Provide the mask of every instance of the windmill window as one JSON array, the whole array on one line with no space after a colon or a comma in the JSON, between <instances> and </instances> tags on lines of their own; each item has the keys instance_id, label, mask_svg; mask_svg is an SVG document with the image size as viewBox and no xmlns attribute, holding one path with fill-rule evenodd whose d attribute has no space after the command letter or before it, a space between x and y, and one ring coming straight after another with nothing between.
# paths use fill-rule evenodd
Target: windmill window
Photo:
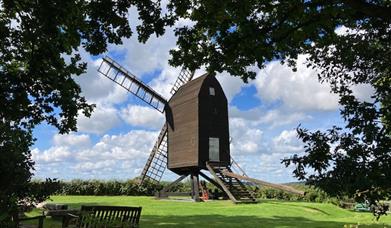
<instances>
[{"instance_id":1,"label":"windmill window","mask_svg":"<svg viewBox=\"0 0 391 228\"><path fill-rule=\"evenodd\" d=\"M209 139L209 160L212 161L220 161L219 156L219 138L215 138L211 137Z\"/></svg>"},{"instance_id":2,"label":"windmill window","mask_svg":"<svg viewBox=\"0 0 391 228\"><path fill-rule=\"evenodd\" d=\"M209 93L211 96L215 96L215 89L213 87L209 87Z\"/></svg>"}]
</instances>

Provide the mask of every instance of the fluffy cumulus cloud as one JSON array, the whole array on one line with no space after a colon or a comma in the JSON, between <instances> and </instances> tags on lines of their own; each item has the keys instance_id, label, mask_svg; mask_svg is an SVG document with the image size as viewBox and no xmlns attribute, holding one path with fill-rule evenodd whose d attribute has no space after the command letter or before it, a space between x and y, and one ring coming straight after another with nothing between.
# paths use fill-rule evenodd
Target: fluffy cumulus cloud
<instances>
[{"instance_id":1,"label":"fluffy cumulus cloud","mask_svg":"<svg viewBox=\"0 0 391 228\"><path fill-rule=\"evenodd\" d=\"M65 134L63 135L59 134L55 134L53 138L53 144L56 146L79 147L77 148L87 147L91 144L89 135L85 134L78 134L80 135L74 134Z\"/></svg>"},{"instance_id":2,"label":"fluffy cumulus cloud","mask_svg":"<svg viewBox=\"0 0 391 228\"><path fill-rule=\"evenodd\" d=\"M56 133L52 138L53 146L46 150L41 151L37 148L32 150L32 158L39 163L53 163L70 161L74 155L73 150L78 150L84 148L90 147L90 139L89 135L83 134L67 134L61 135Z\"/></svg>"},{"instance_id":3,"label":"fluffy cumulus cloud","mask_svg":"<svg viewBox=\"0 0 391 228\"><path fill-rule=\"evenodd\" d=\"M78 120L78 124L77 126L79 131L88 133L92 133L100 135L111 129L116 126L120 123L120 119L118 115L118 111L115 107L101 105L97 105L91 117L86 117L80 114Z\"/></svg>"},{"instance_id":4,"label":"fluffy cumulus cloud","mask_svg":"<svg viewBox=\"0 0 391 228\"><path fill-rule=\"evenodd\" d=\"M181 69L179 68L175 68L167 64L161 71L159 75L152 80L149 84L153 89L161 95L168 100L170 99L171 95L171 88L172 90L174 84L180 73Z\"/></svg>"},{"instance_id":5,"label":"fluffy cumulus cloud","mask_svg":"<svg viewBox=\"0 0 391 228\"><path fill-rule=\"evenodd\" d=\"M77 126L79 131L86 133L102 134L116 126L117 126L120 120L118 115L118 111L115 105L125 102L128 97L128 92L121 87L116 85L110 80L97 72L102 59L94 59L82 50L81 52L82 60L87 63L87 71L86 73L75 78L76 82L80 85L82 94L90 104L95 104L96 106L90 118L86 117L80 111L79 113Z\"/></svg>"},{"instance_id":6,"label":"fluffy cumulus cloud","mask_svg":"<svg viewBox=\"0 0 391 228\"><path fill-rule=\"evenodd\" d=\"M292 130L283 130L270 140L264 140L264 145L258 149L257 153L249 154L242 153L236 154L234 152L234 158L245 171L249 175L255 178L271 182L283 183L296 181L292 175L293 167L285 167L285 165L281 163L282 159L292 156L294 154L301 153L303 147L297 138L296 132Z\"/></svg>"},{"instance_id":7,"label":"fluffy cumulus cloud","mask_svg":"<svg viewBox=\"0 0 391 228\"><path fill-rule=\"evenodd\" d=\"M281 178L282 174L278 173L281 168L280 159L282 158L280 154L270 150L270 146L268 141L264 136L265 133L260 128L254 121L235 117L230 119L230 132L232 139L230 147L231 151L231 156L239 165L249 176L263 180L275 182L284 182L287 178ZM234 165L232 168L234 172L241 173L241 170Z\"/></svg>"},{"instance_id":8,"label":"fluffy cumulus cloud","mask_svg":"<svg viewBox=\"0 0 391 228\"><path fill-rule=\"evenodd\" d=\"M161 40L161 38L152 37L144 44L139 43L136 36L134 36L129 39L124 40L124 44L120 46L113 46L111 50L123 54L123 63L125 67L138 76L141 76L146 73L152 72L157 69L161 69L167 66L167 61L169 58L169 50L175 47L176 39L172 30L168 30Z\"/></svg>"},{"instance_id":9,"label":"fluffy cumulus cloud","mask_svg":"<svg viewBox=\"0 0 391 228\"><path fill-rule=\"evenodd\" d=\"M116 162L113 160L103 160L105 161L89 162L79 163L72 167L77 171L83 173L98 173L101 171L107 172L108 171L112 171Z\"/></svg>"},{"instance_id":10,"label":"fluffy cumulus cloud","mask_svg":"<svg viewBox=\"0 0 391 228\"><path fill-rule=\"evenodd\" d=\"M369 84L357 84L359 85L355 85L352 87L353 95L360 101L372 102L375 100L371 97L375 94L375 89Z\"/></svg>"},{"instance_id":11,"label":"fluffy cumulus cloud","mask_svg":"<svg viewBox=\"0 0 391 228\"><path fill-rule=\"evenodd\" d=\"M233 97L239 93L244 86L245 88L246 84L238 77L234 77L226 72L224 72L216 75L216 77L220 83L229 102L233 99Z\"/></svg>"},{"instance_id":12,"label":"fluffy cumulus cloud","mask_svg":"<svg viewBox=\"0 0 391 228\"><path fill-rule=\"evenodd\" d=\"M298 140L297 133L295 130L283 130L281 133L272 140L273 152L276 153L280 153L284 154L289 155L303 151L303 147L302 143Z\"/></svg>"},{"instance_id":13,"label":"fluffy cumulus cloud","mask_svg":"<svg viewBox=\"0 0 391 228\"><path fill-rule=\"evenodd\" d=\"M33 149L31 153L32 153L32 158L33 160L38 162L39 163L46 163L61 162L66 161L71 158L72 154L69 150L69 148L64 146L57 146L55 147L51 147L51 148L47 150L41 151L37 148Z\"/></svg>"},{"instance_id":14,"label":"fluffy cumulus cloud","mask_svg":"<svg viewBox=\"0 0 391 228\"><path fill-rule=\"evenodd\" d=\"M287 125L292 124L298 124L300 121L309 119L313 118L309 115L302 112L292 112L286 111L288 112L283 112L282 110L276 109L274 110L270 110L266 112L265 113L260 119L260 123L265 124L266 124L271 128Z\"/></svg>"},{"instance_id":15,"label":"fluffy cumulus cloud","mask_svg":"<svg viewBox=\"0 0 391 228\"><path fill-rule=\"evenodd\" d=\"M97 72L101 59L96 59L82 52L83 60L89 64L86 74L76 78L88 102L96 104L95 110L90 119L80 113L78 120L78 133L67 135L53 135L52 140L48 140L47 149L37 148L32 149L33 159L37 162L36 173L38 177L56 177L68 179L81 178L126 179L139 175L152 148L165 118L161 113L132 99L129 92ZM318 82L316 72L305 66L305 55L298 58L298 71L294 72L288 67L277 62L270 62L264 70L258 71L257 78L249 84L257 89L257 98L249 97L247 99L259 99L262 105L244 111L234 106L229 107L230 119L231 153L241 166L251 176L273 182L285 182L294 180L291 176L291 169L286 169L281 163L281 159L302 151L302 145L298 140L294 128L302 121L312 121L311 112L335 111L338 107L336 95L331 94L329 86ZM181 69L168 66L169 50L176 47L176 39L172 29L168 29L165 35L159 38L153 37L144 44L140 44L135 36L129 39L124 39L124 44L118 46L110 45L108 54L168 100L171 96L170 91ZM230 104L234 97L249 87L239 79L224 72L217 75ZM369 87L356 87L355 92L365 99L371 92ZM130 12L130 21L137 21L137 14L133 8ZM195 77L202 75L206 70L200 69L195 73ZM116 131L117 126L121 128L122 135ZM192 24L188 21L181 21L182 24Z\"/></svg>"},{"instance_id":16,"label":"fluffy cumulus cloud","mask_svg":"<svg viewBox=\"0 0 391 228\"><path fill-rule=\"evenodd\" d=\"M250 122L243 119L237 118L231 118L230 121L231 148L232 154L248 154L260 152L264 146L262 144L262 138L263 132L258 128L251 126Z\"/></svg>"},{"instance_id":17,"label":"fluffy cumulus cloud","mask_svg":"<svg viewBox=\"0 0 391 228\"><path fill-rule=\"evenodd\" d=\"M259 107L244 111L237 108L233 106L230 109L230 116L233 118L237 118L244 119L250 121L253 126L261 127L260 125L268 129L271 129L283 126L292 125L292 124L296 126L302 121L312 119L311 115L304 113L306 112L296 111L292 110L292 111L276 108L277 109L264 109Z\"/></svg>"},{"instance_id":18,"label":"fluffy cumulus cloud","mask_svg":"<svg viewBox=\"0 0 391 228\"><path fill-rule=\"evenodd\" d=\"M92 147L88 150L81 151L77 155L77 160L88 161L94 161L95 159L108 160L124 160L139 159L144 157L148 155L150 151L157 136L157 132L152 131L138 130L133 130L126 134L114 135L105 135Z\"/></svg>"},{"instance_id":19,"label":"fluffy cumulus cloud","mask_svg":"<svg viewBox=\"0 0 391 228\"><path fill-rule=\"evenodd\" d=\"M241 111L235 108L231 109L230 128L230 134L232 138L231 145L231 155L246 172L250 176L266 181L283 183L296 180L292 176L292 167L286 168L281 162L281 160L292 155L303 151L303 146L297 137L296 131L291 129L287 130L285 125L296 125L300 120L311 119L304 114L296 113L291 114L287 113L283 113L278 110L263 110L259 108L246 111ZM274 123L277 127L270 128ZM236 172L241 172L237 168ZM276 123L279 121L283 123Z\"/></svg>"},{"instance_id":20,"label":"fluffy cumulus cloud","mask_svg":"<svg viewBox=\"0 0 391 228\"><path fill-rule=\"evenodd\" d=\"M270 102L282 102L282 105L290 110L313 111L335 111L338 107L338 99L337 95L330 93L330 86L327 84L322 84L318 81L317 72L313 69L306 67L306 56L300 55L297 61L297 71L293 72L288 66L284 65L277 61L274 61L268 64L265 69L258 73L257 78L254 82L260 97L263 101Z\"/></svg>"},{"instance_id":21,"label":"fluffy cumulus cloud","mask_svg":"<svg viewBox=\"0 0 391 228\"><path fill-rule=\"evenodd\" d=\"M154 131L134 130L126 134L112 135L104 135L95 143L91 143L90 139L84 135L55 135L53 139L54 145L48 149L42 151L37 148L32 150L33 160L37 162L36 176L40 177L55 177L72 179L73 178L114 178L121 179L132 178L138 175L134 170L141 170L152 148L154 142L158 133ZM57 170L66 170L66 173L58 173ZM89 146L82 145L82 143L89 143Z\"/></svg>"},{"instance_id":22,"label":"fluffy cumulus cloud","mask_svg":"<svg viewBox=\"0 0 391 228\"><path fill-rule=\"evenodd\" d=\"M129 105L125 108L121 109L120 114L122 119L126 121L129 124L135 126L144 127L153 129L157 129L161 128L163 124L165 119L164 114L162 114L156 110L149 107L136 105Z\"/></svg>"},{"instance_id":23,"label":"fluffy cumulus cloud","mask_svg":"<svg viewBox=\"0 0 391 228\"><path fill-rule=\"evenodd\" d=\"M98 69L102 61L102 58L94 59L85 52L86 51L81 51L82 61L86 62L88 67L86 73L82 75L75 78L80 86L82 91L82 95L86 97L87 101L97 104L101 105L102 104L109 105L121 103L126 101L128 93L122 88L116 85L110 80L99 73Z\"/></svg>"}]
</instances>

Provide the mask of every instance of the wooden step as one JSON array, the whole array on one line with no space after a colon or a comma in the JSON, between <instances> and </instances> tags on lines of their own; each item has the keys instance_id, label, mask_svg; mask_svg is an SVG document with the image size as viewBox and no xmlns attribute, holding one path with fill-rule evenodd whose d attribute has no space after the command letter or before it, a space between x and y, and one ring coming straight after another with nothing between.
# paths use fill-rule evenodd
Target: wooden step
<instances>
[{"instance_id":1,"label":"wooden step","mask_svg":"<svg viewBox=\"0 0 391 228\"><path fill-rule=\"evenodd\" d=\"M257 202L253 195L239 179L226 176L221 172L226 171L230 171L230 167L213 167L213 164L207 164L207 166L210 171L214 177L220 179L218 180L217 180L220 185L224 185L223 189L234 203L253 203Z\"/></svg>"}]
</instances>

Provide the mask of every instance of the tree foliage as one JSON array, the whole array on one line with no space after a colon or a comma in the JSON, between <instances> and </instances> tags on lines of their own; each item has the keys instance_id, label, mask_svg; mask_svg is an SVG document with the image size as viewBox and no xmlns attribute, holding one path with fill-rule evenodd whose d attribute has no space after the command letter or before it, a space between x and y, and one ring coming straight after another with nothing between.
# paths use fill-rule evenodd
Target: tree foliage
<instances>
[{"instance_id":1,"label":"tree foliage","mask_svg":"<svg viewBox=\"0 0 391 228\"><path fill-rule=\"evenodd\" d=\"M128 11L131 6L136 7L140 13L139 18L143 23L136 28L140 36L148 36L154 33L159 36L164 33L164 26L169 25L169 20L161 19L161 8L158 3L147 1L109 0L90 1L84 0L33 0L0 0L0 159L0 218L5 219L3 215L14 209L16 204L27 197L42 200L42 197L35 197L29 189L29 181L35 164L31 159L30 147L34 141L32 134L34 127L43 122L56 127L60 133L66 133L77 130L76 123L78 114L90 116L94 106L88 103L82 95L80 88L74 79L84 73L86 69L86 63L82 62L80 53L82 49L93 55L105 52L109 43L122 44L122 38L128 38L133 34L128 19Z\"/></svg>"},{"instance_id":2,"label":"tree foliage","mask_svg":"<svg viewBox=\"0 0 391 228\"><path fill-rule=\"evenodd\" d=\"M287 166L292 165L296 167L294 174L298 178L323 189L332 195L345 195L354 196L359 200L369 200L377 214L385 213L387 207L378 203L391 195L391 141L390 134L391 108L391 52L391 1L382 0L334 0L284 1L250 0L238 1L228 0L182 0L180 1L169 1L167 14L176 20L183 19L190 21L187 25L175 28L175 33L178 38L178 48L171 51L172 56L170 63L175 66L184 65L194 70L204 65L210 73L226 71L233 75L239 76L245 81L255 78L254 68L263 68L269 61L278 60L289 65L295 70L295 61L298 55L307 55L309 66L317 69L320 82L331 84L332 92L338 94L341 107L341 115L347 125L341 126L332 126L330 130L312 132L302 127L298 127L298 135L306 145L304 153L283 160ZM370 85L374 91L372 100L360 100L354 96L352 88L358 85Z\"/></svg>"},{"instance_id":3,"label":"tree foliage","mask_svg":"<svg viewBox=\"0 0 391 228\"><path fill-rule=\"evenodd\" d=\"M162 11L160 1L134 0L76 0L72 1L54 0L0 0L0 7L0 125L0 141L2 184L0 206L8 205L9 196L19 198L18 189L29 181L33 164L30 157L29 148L33 142L32 129L38 124L44 121L58 128L61 134L76 130L76 120L79 113L89 116L94 108L81 96L79 87L73 79L85 71L86 65L81 61L80 52L81 48L94 55L104 52L108 43L121 44L121 38L132 36L127 14L131 5L137 8L141 22L137 27L139 41L144 42L153 34L162 35L166 26L172 26L179 20L189 23L180 23L176 30L178 49L172 50L170 63L175 66L184 65L192 70L205 65L210 73L226 71L247 81L255 77L254 67L263 68L268 61L279 60L295 68L295 60L300 53L308 55L308 66L318 68L320 81L330 83L334 92L340 95L341 115L346 121L346 126L335 126L327 132L298 129L299 137L307 144L305 153L284 160L286 165L292 164L296 166L295 175L300 179L304 179L334 195L349 194L368 199L374 204L390 194L391 185L390 125L391 119L390 38L391 2L384 0L311 0L307 1L229 0L189 0L167 1L167 11ZM375 89L373 100L364 102L357 99L352 92L352 85L369 84ZM349 28L344 35L335 34L335 28ZM13 177L5 177L9 172Z\"/></svg>"}]
</instances>

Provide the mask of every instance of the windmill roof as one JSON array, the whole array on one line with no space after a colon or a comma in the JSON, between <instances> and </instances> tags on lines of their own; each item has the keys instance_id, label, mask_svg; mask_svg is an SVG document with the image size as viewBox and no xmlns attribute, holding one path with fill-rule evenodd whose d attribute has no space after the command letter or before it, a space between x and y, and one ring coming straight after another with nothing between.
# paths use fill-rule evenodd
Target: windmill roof
<instances>
[{"instance_id":1,"label":"windmill roof","mask_svg":"<svg viewBox=\"0 0 391 228\"><path fill-rule=\"evenodd\" d=\"M174 98L175 97L182 96L191 92L199 91L204 81L207 77L209 74L206 73L201 76L195 79L190 81L184 85L180 87L176 93L174 94L170 100Z\"/></svg>"}]
</instances>

